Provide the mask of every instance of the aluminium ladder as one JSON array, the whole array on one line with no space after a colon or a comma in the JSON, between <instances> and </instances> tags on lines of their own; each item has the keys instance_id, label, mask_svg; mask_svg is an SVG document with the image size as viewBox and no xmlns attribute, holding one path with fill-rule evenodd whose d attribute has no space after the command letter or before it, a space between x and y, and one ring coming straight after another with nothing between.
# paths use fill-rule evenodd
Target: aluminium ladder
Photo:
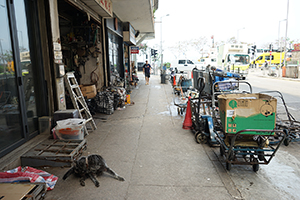
<instances>
[{"instance_id":1,"label":"aluminium ladder","mask_svg":"<svg viewBox=\"0 0 300 200\"><path fill-rule=\"evenodd\" d=\"M89 124L91 129L93 130L97 129L97 127L95 123L84 98L81 91L73 72L67 72L65 75L65 80L68 91L74 107L76 109L79 111L79 115L81 118L86 120L85 133L88 134L87 124Z\"/></svg>"}]
</instances>

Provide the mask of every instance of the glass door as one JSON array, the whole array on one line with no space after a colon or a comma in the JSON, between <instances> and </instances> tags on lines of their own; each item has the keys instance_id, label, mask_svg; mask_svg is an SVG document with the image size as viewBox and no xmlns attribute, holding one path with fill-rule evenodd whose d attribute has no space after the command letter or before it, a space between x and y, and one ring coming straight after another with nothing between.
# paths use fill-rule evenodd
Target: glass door
<instances>
[{"instance_id":1,"label":"glass door","mask_svg":"<svg viewBox=\"0 0 300 200\"><path fill-rule=\"evenodd\" d=\"M34 82L35 82L33 74L33 65L31 59L31 54L29 46L28 28L27 24L27 20L25 9L24 0L22 0L17 2L14 6L16 20L16 24L18 40L18 47L20 58L21 70L23 83L24 97L26 108L25 106L29 134L30 134L38 129L38 121L36 105L35 96L35 91Z\"/></svg>"},{"instance_id":2,"label":"glass door","mask_svg":"<svg viewBox=\"0 0 300 200\"><path fill-rule=\"evenodd\" d=\"M28 31L25 5L23 0L14 4L13 1L0 0L0 24L1 28L0 35L0 157L27 141L38 129L37 111L35 91L37 84L34 80L36 77L32 75L33 67L30 52Z\"/></svg>"},{"instance_id":3,"label":"glass door","mask_svg":"<svg viewBox=\"0 0 300 200\"><path fill-rule=\"evenodd\" d=\"M0 22L1 26L0 37L0 53L1 57L0 60L0 149L2 150L23 138L23 133L21 125L21 115L19 107L19 96L18 91L14 58L13 57L13 50L11 41L12 41L9 22L7 5L5 0L0 0Z\"/></svg>"}]
</instances>

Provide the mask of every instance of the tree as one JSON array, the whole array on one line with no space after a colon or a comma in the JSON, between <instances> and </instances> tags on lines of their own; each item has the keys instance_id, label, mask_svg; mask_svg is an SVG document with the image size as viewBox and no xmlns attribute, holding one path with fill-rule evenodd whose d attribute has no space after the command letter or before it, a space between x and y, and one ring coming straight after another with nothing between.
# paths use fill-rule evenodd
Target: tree
<instances>
[{"instance_id":1,"label":"tree","mask_svg":"<svg viewBox=\"0 0 300 200\"><path fill-rule=\"evenodd\" d=\"M168 48L172 51L176 58L177 58L183 55L184 56L186 56L186 53L189 49L189 45L188 41L181 41L177 42L174 46L172 46Z\"/></svg>"},{"instance_id":2,"label":"tree","mask_svg":"<svg viewBox=\"0 0 300 200\"><path fill-rule=\"evenodd\" d=\"M237 39L235 37L231 37L231 38L227 40L227 43L232 44L237 44Z\"/></svg>"},{"instance_id":3,"label":"tree","mask_svg":"<svg viewBox=\"0 0 300 200\"><path fill-rule=\"evenodd\" d=\"M208 41L207 38L204 36L200 36L199 38L193 39L190 41L191 46L194 47L194 48L197 52L203 56L203 55L205 52L205 48L208 47L208 43L207 45Z\"/></svg>"},{"instance_id":4,"label":"tree","mask_svg":"<svg viewBox=\"0 0 300 200\"><path fill-rule=\"evenodd\" d=\"M11 50L6 50L4 54L0 55L0 60L3 61L9 62L13 60L13 55Z\"/></svg>"},{"instance_id":5,"label":"tree","mask_svg":"<svg viewBox=\"0 0 300 200\"><path fill-rule=\"evenodd\" d=\"M146 43L142 44L144 43L140 43L138 46L140 51L145 54L146 54L147 49L148 47Z\"/></svg>"}]
</instances>

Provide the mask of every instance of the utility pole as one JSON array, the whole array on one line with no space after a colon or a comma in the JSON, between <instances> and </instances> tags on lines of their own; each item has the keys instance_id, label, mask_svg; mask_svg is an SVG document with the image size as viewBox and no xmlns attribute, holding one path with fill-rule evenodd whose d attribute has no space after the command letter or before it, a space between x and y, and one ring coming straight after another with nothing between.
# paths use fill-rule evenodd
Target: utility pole
<instances>
[{"instance_id":1,"label":"utility pole","mask_svg":"<svg viewBox=\"0 0 300 200\"><path fill-rule=\"evenodd\" d=\"M287 35L288 25L288 20L289 6L289 0L287 0L287 12L286 23L286 27L285 40L284 53L285 51L284 60L284 65L286 68L286 53L287 55L286 48Z\"/></svg>"}]
</instances>

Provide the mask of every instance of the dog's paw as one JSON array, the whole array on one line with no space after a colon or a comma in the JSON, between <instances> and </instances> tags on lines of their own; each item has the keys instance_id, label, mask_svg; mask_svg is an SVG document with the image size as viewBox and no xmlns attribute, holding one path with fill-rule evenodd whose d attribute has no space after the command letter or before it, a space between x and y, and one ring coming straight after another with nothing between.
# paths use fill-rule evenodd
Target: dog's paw
<instances>
[{"instance_id":1,"label":"dog's paw","mask_svg":"<svg viewBox=\"0 0 300 200\"><path fill-rule=\"evenodd\" d=\"M126 180L122 177L118 176L117 179L117 180L121 181L125 181Z\"/></svg>"},{"instance_id":2,"label":"dog's paw","mask_svg":"<svg viewBox=\"0 0 300 200\"><path fill-rule=\"evenodd\" d=\"M98 183L97 181L95 184L96 187L99 187L100 185L99 181Z\"/></svg>"}]
</instances>

